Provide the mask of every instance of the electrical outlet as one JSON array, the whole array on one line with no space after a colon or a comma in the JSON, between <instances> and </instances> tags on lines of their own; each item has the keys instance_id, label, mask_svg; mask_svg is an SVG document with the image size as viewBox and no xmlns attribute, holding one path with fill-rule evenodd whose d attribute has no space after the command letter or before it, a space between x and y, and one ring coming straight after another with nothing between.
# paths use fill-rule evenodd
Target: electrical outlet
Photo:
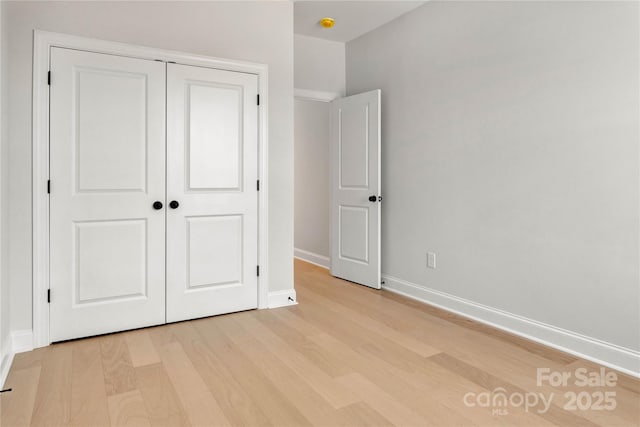
<instances>
[{"instance_id":1,"label":"electrical outlet","mask_svg":"<svg viewBox=\"0 0 640 427\"><path fill-rule=\"evenodd\" d=\"M434 269L436 269L436 254L432 252L427 252L427 267Z\"/></svg>"}]
</instances>

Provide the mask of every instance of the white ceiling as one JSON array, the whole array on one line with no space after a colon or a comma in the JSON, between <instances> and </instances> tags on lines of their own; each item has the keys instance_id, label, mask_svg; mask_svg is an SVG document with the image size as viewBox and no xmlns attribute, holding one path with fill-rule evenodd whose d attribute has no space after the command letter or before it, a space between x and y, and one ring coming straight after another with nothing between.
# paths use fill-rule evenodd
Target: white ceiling
<instances>
[{"instance_id":1,"label":"white ceiling","mask_svg":"<svg viewBox=\"0 0 640 427\"><path fill-rule=\"evenodd\" d=\"M425 3L424 1L406 1L402 0L390 1L305 1L297 0L294 6L294 33L341 42L346 42L356 38L398 17ZM330 17L335 19L335 26L329 30L319 26L319 20L324 17Z\"/></svg>"}]
</instances>

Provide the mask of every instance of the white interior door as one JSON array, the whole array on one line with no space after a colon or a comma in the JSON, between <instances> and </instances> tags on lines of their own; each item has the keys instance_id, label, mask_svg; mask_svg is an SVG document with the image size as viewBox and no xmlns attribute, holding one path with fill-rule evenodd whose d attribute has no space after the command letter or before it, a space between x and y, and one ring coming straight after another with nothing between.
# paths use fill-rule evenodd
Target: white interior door
<instances>
[{"instance_id":1,"label":"white interior door","mask_svg":"<svg viewBox=\"0 0 640 427\"><path fill-rule=\"evenodd\" d=\"M169 118L167 130L167 200L174 205L167 210L167 322L257 308L258 204L257 173L258 161L258 136L257 75L173 64L167 64L167 113Z\"/></svg>"},{"instance_id":2,"label":"white interior door","mask_svg":"<svg viewBox=\"0 0 640 427\"><path fill-rule=\"evenodd\" d=\"M57 341L165 323L165 209L153 209L154 201L165 201L165 63L57 48L51 51L50 122L50 287L51 295L50 318L51 341Z\"/></svg>"},{"instance_id":3,"label":"white interior door","mask_svg":"<svg viewBox=\"0 0 640 427\"><path fill-rule=\"evenodd\" d=\"M380 227L381 177L380 171L381 157L380 145L381 131L380 109L381 91L375 90L368 92L335 100L331 104L331 175L331 274L335 276L377 289L381 288L380 259Z\"/></svg>"}]
</instances>

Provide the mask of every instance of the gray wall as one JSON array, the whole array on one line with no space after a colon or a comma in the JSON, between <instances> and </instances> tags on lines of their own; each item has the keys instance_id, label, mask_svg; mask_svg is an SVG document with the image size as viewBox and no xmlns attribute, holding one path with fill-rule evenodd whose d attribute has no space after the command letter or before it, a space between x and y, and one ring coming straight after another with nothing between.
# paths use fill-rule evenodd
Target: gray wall
<instances>
[{"instance_id":1,"label":"gray wall","mask_svg":"<svg viewBox=\"0 0 640 427\"><path fill-rule=\"evenodd\" d=\"M640 350L639 203L639 4L634 2L431 2L347 44L347 93L351 94L382 88L383 158L383 272L411 282L627 348ZM426 269L426 251L437 252L437 269Z\"/></svg>"},{"instance_id":2,"label":"gray wall","mask_svg":"<svg viewBox=\"0 0 640 427\"><path fill-rule=\"evenodd\" d=\"M326 257L330 256L329 240L330 236L329 221L329 203L330 177L329 154L330 120L330 103L296 99L295 104L295 130L294 134L295 148L294 165L295 197L295 223L294 234L295 248Z\"/></svg>"},{"instance_id":3,"label":"gray wall","mask_svg":"<svg viewBox=\"0 0 640 427\"><path fill-rule=\"evenodd\" d=\"M299 35L294 35L294 76L295 88L344 94L345 90L345 44L343 43Z\"/></svg>"},{"instance_id":4,"label":"gray wall","mask_svg":"<svg viewBox=\"0 0 640 427\"><path fill-rule=\"evenodd\" d=\"M11 183L9 197L9 276L11 287L11 326L13 330L30 329L32 320L31 243L31 96L32 30L38 29L233 59L261 62L269 65L269 259L270 291L293 288L292 256L293 250L293 41L292 3L287 2L260 2L3 2L8 27L9 131L9 178Z\"/></svg>"},{"instance_id":5,"label":"gray wall","mask_svg":"<svg viewBox=\"0 0 640 427\"><path fill-rule=\"evenodd\" d=\"M329 134L330 128L329 103L298 99L295 102L295 153L294 162L295 176L294 215L295 221L294 248L325 257L329 257L329 185L330 181L329 146ZM294 79L296 89L301 89L339 94L345 94L345 44L306 36L294 35Z\"/></svg>"}]
</instances>

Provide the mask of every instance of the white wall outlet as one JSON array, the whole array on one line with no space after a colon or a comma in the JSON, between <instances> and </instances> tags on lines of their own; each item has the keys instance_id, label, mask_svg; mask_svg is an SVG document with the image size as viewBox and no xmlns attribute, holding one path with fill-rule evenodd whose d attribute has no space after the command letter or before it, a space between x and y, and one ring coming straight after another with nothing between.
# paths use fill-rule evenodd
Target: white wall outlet
<instances>
[{"instance_id":1,"label":"white wall outlet","mask_svg":"<svg viewBox=\"0 0 640 427\"><path fill-rule=\"evenodd\" d=\"M436 254L432 252L427 252L427 267L434 269L436 269Z\"/></svg>"}]
</instances>

